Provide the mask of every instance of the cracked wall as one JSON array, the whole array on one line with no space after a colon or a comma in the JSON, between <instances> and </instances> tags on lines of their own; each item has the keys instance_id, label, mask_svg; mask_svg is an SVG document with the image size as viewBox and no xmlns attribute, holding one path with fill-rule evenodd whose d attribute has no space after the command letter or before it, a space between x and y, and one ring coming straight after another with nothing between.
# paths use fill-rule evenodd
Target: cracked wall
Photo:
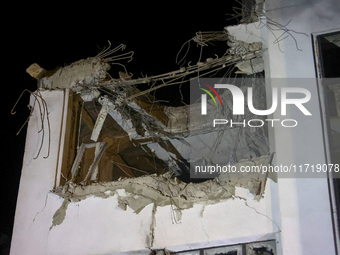
<instances>
[{"instance_id":1,"label":"cracked wall","mask_svg":"<svg viewBox=\"0 0 340 255\"><path fill-rule=\"evenodd\" d=\"M152 81L163 80L197 70L211 69L215 66L230 64L236 66L241 74L253 74L263 71L262 46L258 30L253 29L245 39L241 35L249 33L249 26L256 27L256 24L244 24L229 28L224 32L209 35L206 40L219 40L226 41L229 47L226 56L197 63L196 67L189 67L165 74L141 79L133 79L120 75L119 79L110 79L106 72L108 68L108 61L115 58L110 55L113 51L108 48L93 58L82 60L61 69L49 77L45 77L40 80L40 88L59 89L66 84L67 88L80 93L80 98L74 103L68 102L74 109L66 114L72 116L73 126L67 128L67 132L76 134L68 137L68 143L65 147L64 156L68 156L67 163L63 162L62 177L62 184L67 182L63 188L64 192L79 184L83 185L118 180L120 176L112 176L111 169L115 172L122 172L121 178L135 177L147 174L163 174L167 172L183 181L189 174L189 163L199 160L195 154L195 149L211 143L213 132L205 127L202 119L189 119L190 112L198 110L197 105L178 107L166 107L159 105L151 95L146 95L144 91L139 91L131 85ZM255 131L251 129L241 132L236 129L223 132L223 137L229 145L225 148L218 148L224 153L231 156L235 162L245 159L257 158L269 153L265 130L261 130L254 136ZM259 84L250 84L256 87L255 100L257 104L261 104L260 108L265 107L265 101L260 99L265 95L264 87ZM224 94L222 98L227 106L231 108L231 94ZM100 153L96 143L101 144L107 148ZM88 150L80 152L78 148L84 145ZM145 159L142 161L136 161L136 155ZM238 137L238 144L233 144L234 137ZM91 147L95 156L88 156ZM242 184L251 190L253 187ZM200 41L201 45L205 45L205 41ZM202 144L192 141L199 140Z\"/></svg>"},{"instance_id":2,"label":"cracked wall","mask_svg":"<svg viewBox=\"0 0 340 255\"><path fill-rule=\"evenodd\" d=\"M236 65L242 73L250 73L249 65L253 71L262 72L261 64L258 60L262 53L261 42L241 42L230 38L229 42L232 52L223 58L210 59L165 75L133 80L126 76L111 81L106 74L108 66L104 59L109 59L109 50L104 50L99 57L82 60L41 79L39 84L43 95L64 89L63 100L51 107L51 125L59 129L51 133L63 134L59 139L43 143L43 149L49 146L60 150L50 164L56 166L65 184L58 187L50 182L42 184L38 193L45 196L43 205L39 198L25 216L32 225L25 227L23 233L35 232L44 233L46 247L36 247L42 251L46 249L52 254L71 252L78 255L87 252L98 254L142 250L147 254L148 248L176 247L180 249L186 245L205 242L210 243L223 239L241 242L254 240L254 236L273 236L274 232L279 231L272 215L276 213L271 207L271 192L276 190L276 184L265 175L231 176L222 175L218 178L199 183L184 182L173 176L184 169L190 156L185 138L194 125L188 127L188 117L183 115L183 108L161 107L156 111L143 102L137 98L146 95L145 91L140 92L130 89L131 85L146 82L160 82L177 76L181 79L185 75L218 67L222 67L226 64ZM91 118L91 110L82 113L84 122L73 127L76 131L82 125L86 125L82 142L87 143L92 141L87 140L90 134L93 142L104 142L112 146L118 142L119 146L111 147L111 153L123 152L120 160L127 161L126 150L131 144L149 154L162 160L169 171L140 177L121 178L116 181L100 181L92 180L86 183L80 181L74 182L67 173L62 173L63 155L69 154L62 145L63 139L69 139L66 135L68 117L75 119L75 115L66 114L72 91L80 92L84 104L98 98L100 93L115 94L104 108L104 99L99 101L95 111L106 108L107 113L103 119ZM266 155L269 149L265 148L260 154L254 155L250 152L241 152L234 165L267 165L271 163L271 156ZM110 122L117 132L124 132L123 140L111 135L104 136L106 120ZM41 134L35 133L31 126L28 136L31 142L41 138ZM66 169L71 169L73 160L76 156L76 151L70 158L70 162ZM22 186L27 188L35 183L33 178ZM32 175L32 165L26 167L27 175ZM99 132L94 137L92 129L99 125ZM24 243L34 242L34 237L30 235ZM52 168L46 175L52 178L55 174ZM53 117L53 110L63 116ZM42 171L42 167L35 167L36 171ZM254 156L252 160L241 160L249 157ZM20 233L16 240L24 238ZM81 165L76 165L75 174ZM126 92L121 86L128 86ZM78 110L83 105L77 103ZM166 141L158 141L167 136ZM103 121L102 126L96 121ZM86 166L91 166L91 159ZM49 92L43 88L54 90ZM72 145L76 149L77 143Z\"/></svg>"},{"instance_id":3,"label":"cracked wall","mask_svg":"<svg viewBox=\"0 0 340 255\"><path fill-rule=\"evenodd\" d=\"M247 193L246 189L236 188L234 197L214 204L195 203L192 207L182 211L180 216L171 205L156 207L152 202L137 214L129 207L121 206L119 196L125 196L124 190L118 190L116 194L106 198L90 196L86 199L69 203L63 223L53 227L49 233L49 239L54 241L49 244L49 248L61 253L66 251L68 247L79 246L76 250L72 249L72 251L82 252L95 251L99 254L104 254L110 252L136 252L141 250L148 255L148 247L155 249L166 248L173 251L187 249L203 242L212 246L218 244L218 240L232 239L241 242L252 241L251 235L265 236L277 231L277 226L272 222L270 208L267 204L270 199L271 180L266 185L266 193L261 201L255 201L252 195ZM37 217L36 221L40 222L44 219L50 219L54 214L44 212ZM62 201L56 197L49 197L49 204L61 205ZM62 242L63 246L57 245L55 241ZM50 220L48 228L52 225ZM101 231L99 237L97 231Z\"/></svg>"},{"instance_id":4,"label":"cracked wall","mask_svg":"<svg viewBox=\"0 0 340 255\"><path fill-rule=\"evenodd\" d=\"M267 174L258 173L248 174L244 173L242 177L240 174L235 173L234 175L230 174L222 174L215 180L210 180L199 183L185 183L177 179L164 176L149 175L137 178L130 178L114 182L102 183L95 183L85 186L70 183L62 187L55 188L53 192L64 198L63 204L54 215L52 226L61 224L65 216L68 203L64 201L78 202L91 196L106 198L117 195L119 208L127 211L127 206L131 208L137 214L147 206L152 203L155 207L171 205L179 218L183 210L191 208L196 204L203 204L207 205L221 202L221 201L235 197L235 188L238 187L244 188L249 190L256 200L260 200L263 196L267 178ZM271 156L265 156L251 161L244 161L235 164L238 170L241 165L256 166L269 166L271 163ZM124 190L124 195L119 195L118 190Z\"/></svg>"},{"instance_id":5,"label":"cracked wall","mask_svg":"<svg viewBox=\"0 0 340 255\"><path fill-rule=\"evenodd\" d=\"M211 186L222 192L222 199L216 203L187 202L177 188L185 184L176 184L175 191L171 189L172 185L159 185L169 179L158 176L155 183L151 176L123 180L112 183L93 183L87 186L75 185L66 186L65 191L58 189L52 192L55 187L56 171L61 172L63 149L61 145L65 140L66 118L63 110L70 95L67 90L40 91L47 104L51 125L51 140L40 131L42 122L47 126L47 121L35 110L30 119L27 133L26 150L20 185L11 254L60 254L149 254L150 250L165 249L175 251L271 239L276 239L281 252L286 254L335 254L334 241L330 206L327 179L280 179L277 184L269 178L260 185L253 185L254 190L265 192L259 201L247 184L245 188L235 185L231 188L232 196L228 197L228 193L215 183L202 191L203 197L207 197ZM272 33L268 33L260 52L254 52L246 56L228 56L221 58L214 58L174 71L169 74L131 80L126 74L122 79L100 81L104 88L113 91L118 85L131 86L140 82L155 82L155 86L146 92L128 93L126 99L131 100L147 94L163 85L161 81L168 81L175 77L183 78L183 74L208 71L210 67L222 67L225 63L237 65L243 75L251 70L261 70L261 62L256 59L267 49L265 63L266 75L273 77L315 77L312 46L310 38L311 33L333 29L339 24L336 1L315 2L297 1L290 3L279 1L268 1L266 5L268 9L269 18L283 24L289 23L290 29L309 34L298 36L298 43L293 37L283 40L280 36L290 31L278 29ZM277 128L271 138L277 153L276 164L289 163L303 164L307 158L316 163L324 163L321 122L318 118L316 121L305 121L301 129L287 131ZM232 45L241 45L245 48L260 45L246 40L257 37L252 34L257 20L254 15L250 16L254 24L243 24L227 29ZM155 201L171 201L169 194L170 190L180 196L176 202L188 207L179 214L171 203L163 206L155 206ZM156 152L166 160L168 156L160 143L147 144L150 152ZM188 127L180 121L176 126L176 119L170 119L168 130L180 131ZM127 141L130 136L149 135L144 126L140 124L138 130L127 134ZM75 79L71 89L81 85L81 90L86 87L81 79ZM140 181L152 182L161 187L162 193ZM308 84L307 89L311 89L313 94L317 94L317 84ZM181 112L169 107L166 113L179 116ZM318 101L314 104L315 116L320 116ZM88 71L90 82L97 76L97 72ZM120 94L115 101L120 104L124 101ZM132 122L123 124L125 128L132 128ZM205 184L198 184L191 187L203 188ZM225 40L225 34L218 33L219 38ZM141 197L142 192L149 194L149 198ZM174 148L181 143L174 139ZM176 154L171 152L170 156L175 158ZM76 200L77 196L87 196ZM49 157L43 159L48 153Z\"/></svg>"}]
</instances>

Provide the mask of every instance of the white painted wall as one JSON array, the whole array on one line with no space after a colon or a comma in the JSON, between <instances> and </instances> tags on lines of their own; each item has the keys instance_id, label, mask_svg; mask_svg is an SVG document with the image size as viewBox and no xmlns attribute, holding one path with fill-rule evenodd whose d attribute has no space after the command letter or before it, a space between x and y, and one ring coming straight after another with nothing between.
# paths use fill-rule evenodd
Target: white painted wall
<instances>
[{"instance_id":1,"label":"white painted wall","mask_svg":"<svg viewBox=\"0 0 340 255\"><path fill-rule=\"evenodd\" d=\"M214 205L204 205L198 204L191 208L182 212L182 219L178 222L174 217L170 206L158 207L153 219L153 205L149 205L136 215L129 207L126 212L118 207L117 195L107 198L91 197L76 203L71 202L66 211L65 219L62 224L51 228L53 215L62 205L63 200L55 194L50 192L54 185L57 168L59 144L64 143L60 139L63 128L63 113L64 91L43 91L42 95L48 105L51 130L51 148L50 157L46 159L42 157L47 150L48 138L45 133L45 141L39 159L33 160L41 137L39 112L35 111L29 122L24 160L15 219L15 223L11 250L11 254L119 254L124 252L132 254L149 254L148 247L153 243L152 248L162 248L166 247L175 250L189 249L195 247L233 244L243 242L248 242L275 238L275 233L280 230L274 221L278 216L278 211L271 201L276 201L277 186L273 181L268 180L264 198L259 202L254 200L252 195L242 188L237 189L236 195L247 199L234 198ZM149 228L154 220L154 229ZM154 236L153 242L151 236L152 231ZM66 92L65 98L69 97Z\"/></svg>"},{"instance_id":2,"label":"white painted wall","mask_svg":"<svg viewBox=\"0 0 340 255\"><path fill-rule=\"evenodd\" d=\"M59 206L49 203L48 193L54 186L56 172L59 152L60 132L62 125L62 116L64 96L64 91L42 91L41 95L47 103L51 130L50 139L50 154L48 158L42 158L47 155L49 139L47 118L44 119L44 131L45 129L44 142L39 157L35 159L40 146L42 137L41 126L41 120L39 108L36 102L35 109L28 124L25 151L23 162L23 166L20 183L14 225L11 249L11 254L46 254L47 242L47 237L49 233L48 228L44 227L51 223L44 218L41 222L40 217L47 213L53 213ZM31 98L31 105L33 105L33 98Z\"/></svg>"},{"instance_id":3,"label":"white painted wall","mask_svg":"<svg viewBox=\"0 0 340 255\"><path fill-rule=\"evenodd\" d=\"M271 22L277 22L284 25L290 21L287 27L292 30L305 33L306 35L299 34L292 32L296 42L289 36L278 44L273 43L284 31L268 31L268 51L266 57L266 77L277 78L316 78L314 64L313 49L311 33L340 28L340 2L335 0L318 1L296 0L287 1L271 0L266 3L266 12ZM334 236L333 235L327 178L309 179L279 178L279 201L281 210L282 242L283 254L335 254ZM301 118L300 125L296 128L287 130L281 127L275 128L271 134L272 150L276 152L276 164L301 164L308 163L312 164L325 163L325 157L317 87L317 83L311 81L306 83L302 82L295 86L307 88L313 94L309 106L313 114L312 118ZM275 113L273 118L282 118L279 113ZM294 84L287 85L294 86Z\"/></svg>"},{"instance_id":4,"label":"white painted wall","mask_svg":"<svg viewBox=\"0 0 340 255\"><path fill-rule=\"evenodd\" d=\"M138 254L148 254L148 248L151 243L151 232L154 233L153 248L168 248L174 250L184 250L206 246L223 245L277 238L284 254L335 254L332 229L327 179L279 179L278 184L268 180L264 198L259 202L255 201L243 189L238 189L236 195L247 197L247 201L237 198L212 205L196 205L192 208L184 211L180 222L175 222L170 206L157 208L153 219L153 205L149 205L137 215L129 208L125 212L118 207L117 195L107 198L90 197L80 202L69 204L63 223L52 228L52 217L63 202L61 198L50 192L54 185L60 159L59 144L63 144L62 138L64 91L43 91L42 95L48 105L51 127L51 150L49 159L42 159L47 149L47 135L40 157L34 160L42 133L38 133L40 128L39 115L37 110L30 120L28 128L24 161L17 205L12 243L11 254L118 254L123 253ZM275 21L285 23L293 18L288 28L307 33L308 37L301 35L295 36L302 51L296 49L294 40L288 38L279 43L283 53L279 51L273 35L268 33L268 51L266 55L266 75L272 77L315 77L312 47L310 35L314 32L340 27L339 13L333 8L339 3L329 0L320 2L300 1L284 1L272 0L267 3L267 14ZM311 105L315 119L307 119L301 122L301 127L289 131L277 128L271 132L272 151L276 151L276 164L313 162L318 163L325 163L321 127L321 120L318 116L318 100L314 95ZM316 84L310 84L307 88L316 96ZM149 228L154 220L154 230ZM281 237L277 236L280 229Z\"/></svg>"}]
</instances>

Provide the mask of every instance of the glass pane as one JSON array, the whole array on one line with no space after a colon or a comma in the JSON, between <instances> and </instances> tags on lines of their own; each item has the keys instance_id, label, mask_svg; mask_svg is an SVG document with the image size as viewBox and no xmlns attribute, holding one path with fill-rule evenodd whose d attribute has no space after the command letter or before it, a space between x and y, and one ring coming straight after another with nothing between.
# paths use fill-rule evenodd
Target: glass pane
<instances>
[{"instance_id":1,"label":"glass pane","mask_svg":"<svg viewBox=\"0 0 340 255\"><path fill-rule=\"evenodd\" d=\"M253 243L246 244L246 254L253 255L275 255L276 253L276 245L275 240L271 241L268 241Z\"/></svg>"},{"instance_id":2,"label":"glass pane","mask_svg":"<svg viewBox=\"0 0 340 255\"><path fill-rule=\"evenodd\" d=\"M240 245L236 246L230 246L214 248L209 249L205 249L203 254L206 255L241 255L242 253L242 246Z\"/></svg>"},{"instance_id":3,"label":"glass pane","mask_svg":"<svg viewBox=\"0 0 340 255\"><path fill-rule=\"evenodd\" d=\"M200 255L200 251L198 250L192 250L194 251L189 251L176 253L174 254L183 255Z\"/></svg>"}]
</instances>

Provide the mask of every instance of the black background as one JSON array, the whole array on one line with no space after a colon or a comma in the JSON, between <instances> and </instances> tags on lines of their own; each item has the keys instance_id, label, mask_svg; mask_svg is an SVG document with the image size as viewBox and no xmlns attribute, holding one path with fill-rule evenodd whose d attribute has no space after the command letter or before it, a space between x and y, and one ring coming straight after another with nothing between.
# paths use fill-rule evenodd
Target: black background
<instances>
[{"instance_id":1,"label":"black background","mask_svg":"<svg viewBox=\"0 0 340 255\"><path fill-rule=\"evenodd\" d=\"M19 96L24 89L36 91L36 80L29 76L25 71L30 64L37 63L48 70L60 66L65 66L77 60L95 56L102 48L108 46L108 39L113 47L121 43L126 44L126 51L134 50L134 58L132 62L126 64L128 71L134 74L133 79L143 75L155 75L179 69L175 62L176 56L184 42L195 36L195 32L202 31L221 31L226 26L236 22L236 20L228 21L228 14L233 13L232 7L238 5L233 1L214 2L203 2L192 5L158 2L152 4L131 2L118 3L114 2L103 4L92 2L71 8L70 5L59 3L40 5L33 3L28 6L8 6L2 10L5 16L1 18L2 62L1 83L2 93L2 127L1 138L2 142L0 188L1 203L0 228L1 237L0 248L1 254L8 254L12 232L25 143L26 128L18 136L16 133L29 115L27 106L29 99L28 93L23 97L17 106L15 115L11 115L11 110ZM195 44L191 44L191 55L193 62L198 60L199 49ZM175 96L166 90L168 100L176 100Z\"/></svg>"}]
</instances>

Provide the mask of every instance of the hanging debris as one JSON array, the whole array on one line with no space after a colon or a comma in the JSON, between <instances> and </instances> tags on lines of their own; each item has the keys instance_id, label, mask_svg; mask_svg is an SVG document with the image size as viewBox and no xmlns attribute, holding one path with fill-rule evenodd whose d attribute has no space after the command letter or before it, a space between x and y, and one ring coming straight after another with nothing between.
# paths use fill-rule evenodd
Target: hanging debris
<instances>
[{"instance_id":1,"label":"hanging debris","mask_svg":"<svg viewBox=\"0 0 340 255\"><path fill-rule=\"evenodd\" d=\"M262 42L254 37L251 41L242 40L235 31L241 28L227 28L223 31L198 32L192 41L205 48L215 41L225 41L226 53L220 57L216 55L181 68L164 74L132 79L133 76L119 60L132 60L133 52L116 53L125 49L123 44L111 50L111 45L103 50L95 57L84 59L58 69L52 74L34 63L27 71L38 80L39 89L71 89L67 116L72 116L73 123L68 125L68 139L64 149L61 186L55 188L54 192L69 201L78 201L92 195L107 197L117 194L120 189L125 189L125 195L118 195L119 207L126 210L127 205L137 213L150 203L156 206L173 205L177 211L192 207L194 203L214 203L218 201L235 197L235 187L242 187L248 189L259 200L264 192L267 175L262 173L243 174L239 173L234 175L224 174L209 176L205 179L196 180L190 176L191 164L199 161L228 164L238 168L245 165L269 165L272 158L269 154L269 150L266 127L260 127L255 130L253 127L219 127L213 130L207 123L222 111L236 122L241 120L231 114L232 97L229 90L221 94L220 103L224 105L219 111L215 110L208 116L199 115L200 107L197 103L177 107L167 106L158 102L151 93L166 86L189 84L190 80L202 78L223 70L238 68L240 73L255 77L263 71ZM240 88L244 93L250 86L254 88L253 95L256 109L263 109L265 105L265 88L263 83L240 84ZM125 72L118 72L114 79L109 73L111 63L124 66ZM149 88L142 90L137 89L139 84L148 84ZM247 109L244 117L253 117ZM199 157L203 152L204 158Z\"/></svg>"},{"instance_id":2,"label":"hanging debris","mask_svg":"<svg viewBox=\"0 0 340 255\"><path fill-rule=\"evenodd\" d=\"M126 60L131 61L133 55L132 51L116 55L114 54L125 49L125 45L122 44L111 50L111 45L107 48L100 52L97 56L77 61L67 66L58 69L52 75L46 76L47 71L42 68L37 64L33 64L27 71L32 74L33 77L40 78L38 83L39 89L57 89L70 88L75 91L79 91L87 87L91 87L96 84L110 78L107 72L110 68L110 63L122 60Z\"/></svg>"},{"instance_id":3,"label":"hanging debris","mask_svg":"<svg viewBox=\"0 0 340 255\"><path fill-rule=\"evenodd\" d=\"M143 210L147 205L152 204L156 207L161 206L171 205L175 211L179 222L181 217L181 211L185 209L191 208L196 204L213 204L231 198L238 198L235 192L235 187L239 187L249 189L250 193L254 195L254 198L258 200L262 197L266 183L267 174L261 173L242 174L238 173L230 176L225 174L214 180L210 180L199 183L185 183L175 178L171 178L166 175L157 176L153 175L146 176L121 180L115 182L101 183L95 183L86 186L69 183L63 187L54 188L54 192L65 199L64 201L78 202L90 196L95 196L104 198L108 198L112 196L118 196L118 206L123 210L127 210L127 205L137 214ZM254 166L259 165L268 166L271 164L272 156L264 156L250 161L243 161L234 165L238 170L242 165ZM55 218L59 219L54 225L60 224L63 219L59 218L61 214L64 218L66 207L64 202L63 205L56 213ZM119 190L124 190L124 192L119 192Z\"/></svg>"}]
</instances>

